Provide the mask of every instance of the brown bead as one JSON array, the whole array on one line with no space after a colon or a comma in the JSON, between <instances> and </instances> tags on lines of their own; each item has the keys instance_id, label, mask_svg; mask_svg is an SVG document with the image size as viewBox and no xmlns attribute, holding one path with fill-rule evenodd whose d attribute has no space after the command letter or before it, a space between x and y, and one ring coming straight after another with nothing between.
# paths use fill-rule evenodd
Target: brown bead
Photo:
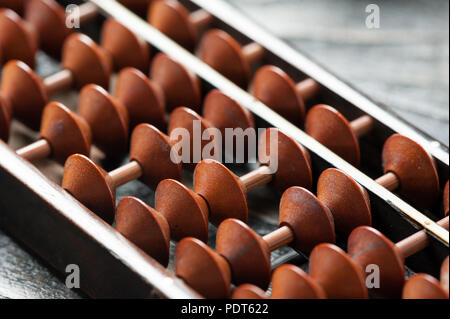
<instances>
[{"instance_id":1,"label":"brown bead","mask_svg":"<svg viewBox=\"0 0 450 319\"><path fill-rule=\"evenodd\" d=\"M447 181L446 186L445 184L443 199L444 207L444 211L446 217L449 213L449 181Z\"/></svg>"},{"instance_id":2,"label":"brown bead","mask_svg":"<svg viewBox=\"0 0 450 319\"><path fill-rule=\"evenodd\" d=\"M223 165L216 161L205 159L196 166L194 173L194 191L206 199L210 209L210 218L211 222L218 224L222 221L228 218L236 218L246 223L248 219L248 209L245 191L238 177Z\"/></svg>"},{"instance_id":3,"label":"brown bead","mask_svg":"<svg viewBox=\"0 0 450 319\"><path fill-rule=\"evenodd\" d=\"M25 6L25 1L28 1L26 0L0 0L0 8L8 8L14 11L18 14L21 15Z\"/></svg>"},{"instance_id":4,"label":"brown bead","mask_svg":"<svg viewBox=\"0 0 450 319\"><path fill-rule=\"evenodd\" d=\"M164 53L159 53L154 57L151 68L150 78L161 87L164 92L166 101L166 107L169 112L180 106L186 106L196 111L199 111L201 104L201 96L200 79L193 73Z\"/></svg>"},{"instance_id":5,"label":"brown bead","mask_svg":"<svg viewBox=\"0 0 450 319\"><path fill-rule=\"evenodd\" d=\"M72 34L65 40L62 51L62 67L71 71L75 81L74 86L79 89L88 84L96 84L106 89L109 87L109 81L112 70L112 62L110 56L99 47L92 39L85 35L78 33Z\"/></svg>"},{"instance_id":6,"label":"brown bead","mask_svg":"<svg viewBox=\"0 0 450 319\"><path fill-rule=\"evenodd\" d=\"M370 226L372 223L370 201L367 191L357 183L349 176L345 173L333 168L323 171L318 180L317 189L317 196L321 203L328 207L333 216L334 221L337 232L347 237L355 227L366 225Z\"/></svg>"},{"instance_id":7,"label":"brown bead","mask_svg":"<svg viewBox=\"0 0 450 319\"><path fill-rule=\"evenodd\" d=\"M294 232L294 240L292 244L293 248L308 255L317 244L326 242L331 243L335 243L335 235L333 218L328 208L323 205L311 192L298 186L294 186L285 191L280 202L280 217L279 215L280 226L287 226Z\"/></svg>"},{"instance_id":8,"label":"brown bead","mask_svg":"<svg viewBox=\"0 0 450 319\"><path fill-rule=\"evenodd\" d=\"M438 280L431 276L427 274L415 274L407 281L403 289L403 299L447 299L449 298L448 294L441 286Z\"/></svg>"},{"instance_id":9,"label":"brown bead","mask_svg":"<svg viewBox=\"0 0 450 319\"><path fill-rule=\"evenodd\" d=\"M434 205L439 195L439 177L433 159L422 146L410 139L400 134L394 134L385 142L382 153L384 173L392 172L397 176L400 182L399 192L416 204L424 208L428 208Z\"/></svg>"},{"instance_id":10,"label":"brown bead","mask_svg":"<svg viewBox=\"0 0 450 319\"><path fill-rule=\"evenodd\" d=\"M119 203L117 207L116 222L116 230L132 242L137 246L164 266L168 266L170 251L170 233L169 226L165 218L158 212L140 200L134 197L124 197Z\"/></svg>"},{"instance_id":11,"label":"brown bead","mask_svg":"<svg viewBox=\"0 0 450 319\"><path fill-rule=\"evenodd\" d=\"M107 51L112 57L115 70L120 70L126 67L133 67L143 72L148 71L150 60L150 48L149 44L129 30L115 19L110 18L103 24L101 36L101 47Z\"/></svg>"},{"instance_id":12,"label":"brown bead","mask_svg":"<svg viewBox=\"0 0 450 319\"><path fill-rule=\"evenodd\" d=\"M47 94L40 78L35 74L31 68L24 63L19 61L14 60L7 63L3 69L1 90L2 94L11 104L13 111L13 116L24 123L31 128L35 130L39 129L43 109L47 103L48 99Z\"/></svg>"},{"instance_id":13,"label":"brown bead","mask_svg":"<svg viewBox=\"0 0 450 319\"><path fill-rule=\"evenodd\" d=\"M171 0L167 0L165 1L156 1L152 3L148 11L147 19L150 24L170 38L185 48L191 51L194 49L197 42L198 36L196 28L190 21L189 17L190 15L186 8L177 1Z\"/></svg>"},{"instance_id":14,"label":"brown bead","mask_svg":"<svg viewBox=\"0 0 450 319\"><path fill-rule=\"evenodd\" d=\"M9 100L0 95L0 140L7 142L9 138L11 119L12 108L9 102Z\"/></svg>"},{"instance_id":15,"label":"brown bead","mask_svg":"<svg viewBox=\"0 0 450 319\"><path fill-rule=\"evenodd\" d=\"M254 119L252 113L235 101L217 89L214 89L208 93L204 100L203 109L203 117L214 127L220 130L223 138L222 143L224 148L226 144L225 133L226 129L236 129L241 128L244 132L249 128L253 129L255 126ZM229 154L236 158L237 141L235 139L233 146L234 154ZM248 150L248 138L246 137L244 141L244 150Z\"/></svg>"},{"instance_id":16,"label":"brown bead","mask_svg":"<svg viewBox=\"0 0 450 319\"><path fill-rule=\"evenodd\" d=\"M200 44L199 57L206 63L236 84L241 87L247 87L251 74L251 67L245 57L241 47L238 42L227 33L221 30L214 29L207 32L203 37Z\"/></svg>"},{"instance_id":17,"label":"brown bead","mask_svg":"<svg viewBox=\"0 0 450 319\"><path fill-rule=\"evenodd\" d=\"M104 89L97 85L91 84L84 87L80 93L78 114L87 121L92 129L94 143L108 156L118 158L127 152L128 148L128 132L129 126L128 113L125 107L121 102L114 98Z\"/></svg>"},{"instance_id":18,"label":"brown bead","mask_svg":"<svg viewBox=\"0 0 450 319\"><path fill-rule=\"evenodd\" d=\"M184 280L189 285L204 297L215 299L228 298L230 295L230 279L231 275L229 266L226 260L215 252L200 240L192 238L185 238L178 244L176 249L175 270L176 275Z\"/></svg>"},{"instance_id":19,"label":"brown bead","mask_svg":"<svg viewBox=\"0 0 450 319\"><path fill-rule=\"evenodd\" d=\"M125 68L118 75L115 95L119 101L121 101L128 111L130 122L130 130L142 123L147 123L153 125L164 132L166 127L165 120L165 102L164 95L159 86L153 83L140 71L134 68Z\"/></svg>"},{"instance_id":20,"label":"brown bead","mask_svg":"<svg viewBox=\"0 0 450 319\"><path fill-rule=\"evenodd\" d=\"M447 257L442 264L441 268L440 281L443 288L447 293L448 295L449 291L449 257Z\"/></svg>"},{"instance_id":21,"label":"brown bead","mask_svg":"<svg viewBox=\"0 0 450 319\"><path fill-rule=\"evenodd\" d=\"M359 141L354 133L350 124L344 116L331 106L321 104L314 107L308 112L305 123L305 129L308 134L322 144L351 164L357 167L360 165L360 152Z\"/></svg>"},{"instance_id":22,"label":"brown bead","mask_svg":"<svg viewBox=\"0 0 450 319\"><path fill-rule=\"evenodd\" d=\"M291 138L276 128L268 128L260 135L258 151L260 165L269 165L275 161L278 161L278 168L274 174L271 182L281 193L292 186L300 186L308 189L312 189L312 175L310 155L306 149ZM272 146L271 140L277 135L277 144Z\"/></svg>"},{"instance_id":23,"label":"brown bead","mask_svg":"<svg viewBox=\"0 0 450 319\"><path fill-rule=\"evenodd\" d=\"M109 175L88 158L82 155L77 154L69 157L65 163L62 187L88 208L108 223L112 223L114 219L115 205L115 191L113 183Z\"/></svg>"},{"instance_id":24,"label":"brown bead","mask_svg":"<svg viewBox=\"0 0 450 319\"><path fill-rule=\"evenodd\" d=\"M252 300L261 299L269 299L269 298L264 291L260 288L254 285L250 284L244 284L239 286L234 290L232 295L232 299L254 299Z\"/></svg>"},{"instance_id":25,"label":"brown bead","mask_svg":"<svg viewBox=\"0 0 450 319\"><path fill-rule=\"evenodd\" d=\"M59 58L64 41L71 31L66 25L66 14L64 8L56 2L52 0L29 0L25 12L25 19L32 25L39 37L39 44L40 48L54 57Z\"/></svg>"},{"instance_id":26,"label":"brown bead","mask_svg":"<svg viewBox=\"0 0 450 319\"><path fill-rule=\"evenodd\" d=\"M131 138L130 161L136 161L141 165L143 172L141 180L152 189L156 189L157 185L164 179L169 179L182 180L182 173L181 164L177 164L172 161L171 156L172 148L168 137L154 127L148 124L139 124L134 130Z\"/></svg>"},{"instance_id":27,"label":"brown bead","mask_svg":"<svg viewBox=\"0 0 450 319\"><path fill-rule=\"evenodd\" d=\"M209 211L206 201L199 195L195 193L178 181L170 179L167 179L160 182L155 193L155 209L159 212L166 218L170 226L171 235L174 240L178 241L186 237L194 237L206 243L208 239L208 217Z\"/></svg>"},{"instance_id":28,"label":"brown bead","mask_svg":"<svg viewBox=\"0 0 450 319\"><path fill-rule=\"evenodd\" d=\"M168 134L173 144L179 144L182 148L180 151L188 149L190 154L189 160L182 162L193 168L199 162L203 159L203 149L209 144L213 143L214 147L213 149L217 151L217 145L213 135L206 138L211 125L193 110L186 107L178 107L171 113L168 128ZM183 135L179 136L176 134L176 130L186 130L189 134L189 140L183 139ZM200 151L200 158L196 158L193 154ZM200 149L194 149L194 144L200 145ZM196 131L196 126L200 131ZM198 137L197 141L193 140Z\"/></svg>"},{"instance_id":29,"label":"brown bead","mask_svg":"<svg viewBox=\"0 0 450 319\"><path fill-rule=\"evenodd\" d=\"M318 284L299 267L292 265L282 265L275 270L272 277L272 299L322 299L326 298L325 292L323 290Z\"/></svg>"},{"instance_id":30,"label":"brown bead","mask_svg":"<svg viewBox=\"0 0 450 319\"><path fill-rule=\"evenodd\" d=\"M262 237L257 234L248 226L241 221L236 219L227 219L220 224L217 231L216 252L226 258L231 267L232 277L233 283L237 284L250 283L254 284L262 288L267 288L270 282L271 275L270 252L269 247Z\"/></svg>"},{"instance_id":31,"label":"brown bead","mask_svg":"<svg viewBox=\"0 0 450 319\"><path fill-rule=\"evenodd\" d=\"M335 245L324 243L315 247L310 256L310 264L309 262L310 275L324 290L329 299L368 299L368 294L362 270L344 251Z\"/></svg>"},{"instance_id":32,"label":"brown bead","mask_svg":"<svg viewBox=\"0 0 450 319\"><path fill-rule=\"evenodd\" d=\"M41 137L48 141L51 147L53 158L58 161L64 163L67 158L73 154L80 154L89 156L90 152L91 138L91 131L87 122L81 117L74 113L61 103L51 102L44 108L41 127Z\"/></svg>"},{"instance_id":33,"label":"brown bead","mask_svg":"<svg viewBox=\"0 0 450 319\"><path fill-rule=\"evenodd\" d=\"M392 298L400 298L405 279L404 262L404 258L402 254L395 244L378 231L370 227L363 226L355 229L348 238L348 253L351 257L364 271L368 265L374 264L378 266L380 270L380 288L371 288L375 294Z\"/></svg>"},{"instance_id":34,"label":"brown bead","mask_svg":"<svg viewBox=\"0 0 450 319\"><path fill-rule=\"evenodd\" d=\"M0 46L2 47L3 55L3 60L7 61L15 59L22 61L32 68L35 68L35 56L38 49L38 37L31 25L20 17L17 13L9 9L0 9Z\"/></svg>"},{"instance_id":35,"label":"brown bead","mask_svg":"<svg viewBox=\"0 0 450 319\"><path fill-rule=\"evenodd\" d=\"M214 127L219 129L224 137L225 135L225 128L242 128L244 131L248 128L255 128L254 118L251 112L247 109L243 107L237 102L226 95L217 89L212 89L206 96L204 100L203 113L204 118Z\"/></svg>"},{"instance_id":36,"label":"brown bead","mask_svg":"<svg viewBox=\"0 0 450 319\"><path fill-rule=\"evenodd\" d=\"M254 77L251 90L253 95L259 100L268 106L295 125L300 126L302 125L305 117L305 106L303 97L297 92L295 82L282 70L275 66L264 66L257 71Z\"/></svg>"}]
</instances>

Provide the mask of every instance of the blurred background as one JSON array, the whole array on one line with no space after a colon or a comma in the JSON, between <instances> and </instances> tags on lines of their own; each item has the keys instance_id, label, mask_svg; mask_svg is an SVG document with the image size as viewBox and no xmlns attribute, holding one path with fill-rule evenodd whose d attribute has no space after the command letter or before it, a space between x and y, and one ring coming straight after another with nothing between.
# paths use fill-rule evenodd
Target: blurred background
<instances>
[{"instance_id":1,"label":"blurred background","mask_svg":"<svg viewBox=\"0 0 450 319\"><path fill-rule=\"evenodd\" d=\"M340 0L227 0L247 15L277 36L289 41L296 47L357 88L445 144L449 144L449 0L380 1ZM0 232L0 298L76 298L81 296L67 289L62 281L36 257L25 251L15 242ZM370 29L366 28L366 8L372 2L380 7L380 29Z\"/></svg>"}]
</instances>

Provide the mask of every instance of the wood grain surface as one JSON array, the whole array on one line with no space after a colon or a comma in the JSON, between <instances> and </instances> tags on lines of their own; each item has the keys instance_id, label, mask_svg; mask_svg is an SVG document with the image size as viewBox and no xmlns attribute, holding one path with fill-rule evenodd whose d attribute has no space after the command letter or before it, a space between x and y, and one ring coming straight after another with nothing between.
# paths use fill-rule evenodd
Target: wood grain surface
<instances>
[{"instance_id":1,"label":"wood grain surface","mask_svg":"<svg viewBox=\"0 0 450 319\"><path fill-rule=\"evenodd\" d=\"M449 141L449 42L449 4L448 0L382 1L370 2L355 0L229 0L236 6L253 19L261 24L278 36L289 41L304 52L377 101L384 104L417 126L448 145ZM81 295L66 288L63 279L53 273L44 263L6 235L0 231L0 298L79 298ZM380 8L380 29L368 29L365 24L367 14L364 9L370 3L376 3ZM143 196L149 196L147 188L142 188ZM124 195L128 191L123 189Z\"/></svg>"}]
</instances>

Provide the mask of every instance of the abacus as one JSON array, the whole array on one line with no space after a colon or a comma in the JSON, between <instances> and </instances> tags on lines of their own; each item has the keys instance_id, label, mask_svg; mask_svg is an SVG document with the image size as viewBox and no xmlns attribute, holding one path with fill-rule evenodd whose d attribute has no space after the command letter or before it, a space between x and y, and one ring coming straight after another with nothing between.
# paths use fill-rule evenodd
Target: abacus
<instances>
[{"instance_id":1,"label":"abacus","mask_svg":"<svg viewBox=\"0 0 450 319\"><path fill-rule=\"evenodd\" d=\"M387 111L246 18L221 0L76 1L80 6L81 30L69 30L65 25L67 1L41 0L0 1L0 33L1 88L0 93L0 204L0 226L62 273L68 264L77 264L82 269L81 288L90 297L243 298L366 298L370 297L405 298L448 298L448 148ZM180 127L192 132L193 121L199 121L203 133L214 127L223 133L226 128L260 128L258 163L225 165L213 159L203 159L197 164L171 161L172 146L178 142L172 131ZM367 289L363 272L370 263L381 266L382 289ZM52 69L43 75L34 59L38 50L47 52ZM271 154L268 141L273 133L278 136L277 155ZM274 173L268 167L276 159L280 165ZM200 145L201 150L216 139L211 138ZM62 61L60 68L53 59Z\"/></svg>"}]
</instances>

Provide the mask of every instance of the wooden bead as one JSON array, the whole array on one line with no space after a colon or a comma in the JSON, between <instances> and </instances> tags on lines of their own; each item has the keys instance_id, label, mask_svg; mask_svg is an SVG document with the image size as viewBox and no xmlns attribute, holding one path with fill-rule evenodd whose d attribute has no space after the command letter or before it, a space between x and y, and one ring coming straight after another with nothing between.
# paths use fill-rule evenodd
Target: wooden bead
<instances>
[{"instance_id":1,"label":"wooden bead","mask_svg":"<svg viewBox=\"0 0 450 319\"><path fill-rule=\"evenodd\" d=\"M206 121L192 109L185 107L178 107L171 113L168 128L168 133L171 139L174 144L182 143L183 150L186 149L190 149L190 156L188 160L183 162L185 164L193 168L197 163L204 158L196 158L193 153L200 151L202 156L205 146L212 143L215 145L213 149L217 149L217 143L214 139L214 135L212 135L207 138L208 131L211 127L210 123ZM174 134L174 131L179 129L185 129L189 134L189 140L183 139L183 136L175 136L178 134ZM196 121L199 125L200 130L198 133L194 133L195 129ZM198 143L200 146L199 150L195 149L193 145ZM199 141L193 141L197 137Z\"/></svg>"},{"instance_id":2,"label":"wooden bead","mask_svg":"<svg viewBox=\"0 0 450 319\"><path fill-rule=\"evenodd\" d=\"M365 225L370 226L372 223L370 201L367 191L357 183L349 176L345 173L334 168L330 168L322 172L318 180L317 189L317 197L322 204L329 208L334 220L336 231L346 237L350 234L352 230L359 226Z\"/></svg>"},{"instance_id":3,"label":"wooden bead","mask_svg":"<svg viewBox=\"0 0 450 319\"><path fill-rule=\"evenodd\" d=\"M274 174L271 182L273 186L282 192L292 186L300 186L308 189L312 189L312 172L310 154L304 147L288 136L276 128L268 128L260 136L258 148L258 157L261 165L269 165L275 161L278 161L278 169ZM277 135L278 142L274 150L271 141L273 135Z\"/></svg>"},{"instance_id":4,"label":"wooden bead","mask_svg":"<svg viewBox=\"0 0 450 319\"><path fill-rule=\"evenodd\" d=\"M189 285L199 293L206 298L219 299L228 298L230 295L230 282L231 274L229 266L226 260L215 252L200 240L192 238L185 238L178 244L176 249L175 272L177 276L181 278Z\"/></svg>"},{"instance_id":5,"label":"wooden bead","mask_svg":"<svg viewBox=\"0 0 450 319\"><path fill-rule=\"evenodd\" d=\"M10 102L13 111L13 116L24 123L31 128L35 130L39 129L43 110L48 100L47 94L40 78L25 63L14 60L7 63L3 69L1 89L2 96Z\"/></svg>"},{"instance_id":6,"label":"wooden bead","mask_svg":"<svg viewBox=\"0 0 450 319\"><path fill-rule=\"evenodd\" d=\"M295 185L284 192L280 202L280 207L279 226L287 226L294 232L294 240L291 247L308 255L317 244L326 242L333 243L336 241L333 218L328 208L323 205L311 192Z\"/></svg>"},{"instance_id":7,"label":"wooden bead","mask_svg":"<svg viewBox=\"0 0 450 319\"><path fill-rule=\"evenodd\" d=\"M449 181L447 181L446 186L445 184L443 199L444 207L444 211L446 217L449 213Z\"/></svg>"},{"instance_id":8,"label":"wooden bead","mask_svg":"<svg viewBox=\"0 0 450 319\"><path fill-rule=\"evenodd\" d=\"M226 129L241 129L245 132L246 130L255 128L254 119L252 113L235 101L217 89L214 89L205 96L203 107L203 117L214 127L220 130L223 138L222 140L223 150L228 151L225 149L226 143ZM245 152L243 159L245 161L249 160L247 151L248 149L249 140L246 136L243 143ZM227 156L232 156L232 158L237 158L237 151L238 141L235 139L233 143L233 154L224 154Z\"/></svg>"},{"instance_id":9,"label":"wooden bead","mask_svg":"<svg viewBox=\"0 0 450 319\"><path fill-rule=\"evenodd\" d=\"M152 126L147 124L139 124L134 130L131 138L130 161L137 161L141 166L143 170L141 181L154 190L160 182L165 179L169 179L182 180L182 171L181 164L176 164L171 160L172 144L167 136Z\"/></svg>"},{"instance_id":10,"label":"wooden bead","mask_svg":"<svg viewBox=\"0 0 450 319\"><path fill-rule=\"evenodd\" d=\"M220 73L242 88L246 88L250 79L251 73L251 65L255 62L261 59L264 54L264 49L255 43L250 44L245 47L241 47L238 42L225 32L217 29L214 29L207 32L203 37L200 45L199 56L202 60Z\"/></svg>"},{"instance_id":11,"label":"wooden bead","mask_svg":"<svg viewBox=\"0 0 450 319\"><path fill-rule=\"evenodd\" d=\"M84 87L80 93L78 113L87 121L92 129L94 143L108 156L118 158L127 152L128 148L128 135L129 123L127 110L121 102L109 95L109 93L101 87L97 85L92 84Z\"/></svg>"},{"instance_id":12,"label":"wooden bead","mask_svg":"<svg viewBox=\"0 0 450 319\"><path fill-rule=\"evenodd\" d=\"M441 269L440 281L443 288L447 293L448 295L449 291L449 257L447 257L442 264Z\"/></svg>"},{"instance_id":13,"label":"wooden bead","mask_svg":"<svg viewBox=\"0 0 450 319\"><path fill-rule=\"evenodd\" d=\"M38 49L38 36L31 25L25 21L15 12L9 9L0 9L0 46L2 47L3 55L3 60L7 61L15 59L22 61L32 68L35 68L35 56Z\"/></svg>"},{"instance_id":14,"label":"wooden bead","mask_svg":"<svg viewBox=\"0 0 450 319\"><path fill-rule=\"evenodd\" d=\"M105 52L92 40L88 36L78 33L74 33L65 40L62 51L62 67L65 69L70 70L73 75L74 81L74 86L79 89L88 84L96 84L106 89L109 87L109 80L112 69L112 62L110 56Z\"/></svg>"},{"instance_id":15,"label":"wooden bead","mask_svg":"<svg viewBox=\"0 0 450 319\"><path fill-rule=\"evenodd\" d=\"M304 98L298 93L295 82L281 69L275 66L264 66L257 71L254 77L251 90L253 95L258 99L295 125L300 126L303 124L305 116L305 109Z\"/></svg>"},{"instance_id":16,"label":"wooden bead","mask_svg":"<svg viewBox=\"0 0 450 319\"><path fill-rule=\"evenodd\" d=\"M272 278L272 299L322 299L326 298L325 292L323 290L317 283L300 268L296 266L287 264L279 267L274 271Z\"/></svg>"},{"instance_id":17,"label":"wooden bead","mask_svg":"<svg viewBox=\"0 0 450 319\"><path fill-rule=\"evenodd\" d=\"M439 177L433 159L422 146L410 139L400 134L394 134L385 142L382 155L384 171L386 173L391 172L395 174L400 182L399 192L413 202L421 207L428 208L435 204L438 198L440 189L439 184Z\"/></svg>"},{"instance_id":18,"label":"wooden bead","mask_svg":"<svg viewBox=\"0 0 450 319\"><path fill-rule=\"evenodd\" d=\"M76 154L69 157L65 163L62 187L79 201L105 221L111 224L114 219L115 205L114 184L110 176L106 172L85 156Z\"/></svg>"},{"instance_id":19,"label":"wooden bead","mask_svg":"<svg viewBox=\"0 0 450 319\"><path fill-rule=\"evenodd\" d=\"M11 122L12 108L10 103L9 100L0 95L0 140L7 142L9 138L10 128Z\"/></svg>"},{"instance_id":20,"label":"wooden bead","mask_svg":"<svg viewBox=\"0 0 450 319\"><path fill-rule=\"evenodd\" d=\"M134 197L124 197L119 203L117 207L116 222L116 230L132 242L137 246L164 266L168 266L170 250L170 233L169 226L165 218L158 212L140 200Z\"/></svg>"},{"instance_id":21,"label":"wooden bead","mask_svg":"<svg viewBox=\"0 0 450 319\"><path fill-rule=\"evenodd\" d=\"M167 0L163 1L156 1L152 3L149 9L147 19L150 24L170 38L191 52L197 44L199 31L206 26L212 21L212 16L203 10L190 14L185 7L175 0ZM200 17L197 20L196 17Z\"/></svg>"},{"instance_id":22,"label":"wooden bead","mask_svg":"<svg viewBox=\"0 0 450 319\"><path fill-rule=\"evenodd\" d=\"M368 299L368 294L362 270L342 249L332 244L324 243L315 247L311 254L309 263L310 275L323 289L329 299Z\"/></svg>"},{"instance_id":23,"label":"wooden bead","mask_svg":"<svg viewBox=\"0 0 450 319\"><path fill-rule=\"evenodd\" d=\"M120 70L126 67L133 67L143 72L148 70L150 62L150 47L148 43L136 35L116 20L111 18L103 24L101 36L101 47L107 51L111 55L115 70Z\"/></svg>"},{"instance_id":24,"label":"wooden bead","mask_svg":"<svg viewBox=\"0 0 450 319\"><path fill-rule=\"evenodd\" d=\"M160 87L151 81L140 71L134 68L125 68L118 75L115 93L116 98L126 107L129 115L130 125L130 129L134 129L138 124L145 123L153 125L162 131L165 131L166 127L165 118L165 100L164 95Z\"/></svg>"},{"instance_id":25,"label":"wooden bead","mask_svg":"<svg viewBox=\"0 0 450 319\"><path fill-rule=\"evenodd\" d=\"M352 259L364 269L371 264L376 264L380 270L380 287L372 289L374 293L381 296L385 296L389 298L400 298L405 278L404 261L404 257L401 252L394 243L393 243L380 232L370 227L363 226L355 229L348 238L348 252Z\"/></svg>"},{"instance_id":26,"label":"wooden bead","mask_svg":"<svg viewBox=\"0 0 450 319\"><path fill-rule=\"evenodd\" d=\"M164 53L160 53L154 57L151 68L150 78L161 87L165 95L167 109L169 112L180 106L187 106L198 112L201 104L201 96L200 79L193 73L189 71L183 66Z\"/></svg>"},{"instance_id":27,"label":"wooden bead","mask_svg":"<svg viewBox=\"0 0 450 319\"><path fill-rule=\"evenodd\" d=\"M269 299L269 298L264 291L260 288L254 285L250 284L244 284L239 286L234 290L232 295L232 299L254 299L252 300L261 299Z\"/></svg>"},{"instance_id":28,"label":"wooden bead","mask_svg":"<svg viewBox=\"0 0 450 319\"><path fill-rule=\"evenodd\" d=\"M25 1L28 1L26 0L0 0L0 8L8 8L14 11L20 15L21 15L25 6Z\"/></svg>"},{"instance_id":29,"label":"wooden bead","mask_svg":"<svg viewBox=\"0 0 450 319\"><path fill-rule=\"evenodd\" d=\"M206 243L208 239L208 217L209 211L206 201L199 195L195 193L178 181L170 179L167 179L160 182L156 189L155 196L155 209L159 212L166 218L170 226L171 235L174 240L179 241L186 237L194 237Z\"/></svg>"},{"instance_id":30,"label":"wooden bead","mask_svg":"<svg viewBox=\"0 0 450 319\"><path fill-rule=\"evenodd\" d=\"M61 48L67 36L72 32L66 25L66 13L63 7L54 0L28 0L25 12L25 20L31 24L39 36L39 44L40 48L54 57L59 58L61 52Z\"/></svg>"},{"instance_id":31,"label":"wooden bead","mask_svg":"<svg viewBox=\"0 0 450 319\"><path fill-rule=\"evenodd\" d=\"M91 143L91 129L87 122L81 117L71 111L61 103L51 102L45 108L43 112L41 128L41 138L45 139L50 144L52 153L51 156L56 160L63 163L71 154L80 154L89 156Z\"/></svg>"},{"instance_id":32,"label":"wooden bead","mask_svg":"<svg viewBox=\"0 0 450 319\"><path fill-rule=\"evenodd\" d=\"M427 274L415 274L407 281L403 289L403 293L402 295L403 299L448 299L448 293L443 289L438 280L431 276Z\"/></svg>"},{"instance_id":33,"label":"wooden bead","mask_svg":"<svg viewBox=\"0 0 450 319\"><path fill-rule=\"evenodd\" d=\"M226 95L217 89L214 89L205 96L203 107L203 116L212 126L219 129L224 137L225 135L225 129L228 128L234 129L241 128L245 131L248 128L255 128L254 118L251 112L247 109L243 107L237 102Z\"/></svg>"},{"instance_id":34,"label":"wooden bead","mask_svg":"<svg viewBox=\"0 0 450 319\"><path fill-rule=\"evenodd\" d=\"M344 116L335 109L327 105L320 104L314 107L308 112L305 123L305 130L309 135L324 145L332 151L354 166L359 167L360 163L360 149L358 139L353 130L350 124Z\"/></svg>"},{"instance_id":35,"label":"wooden bead","mask_svg":"<svg viewBox=\"0 0 450 319\"><path fill-rule=\"evenodd\" d=\"M210 219L212 223L218 224L222 221L228 218L236 218L245 222L248 220L248 210L245 190L242 186L238 177L223 165L216 161L205 159L196 166L194 173L194 191L203 197L207 201L210 211Z\"/></svg>"},{"instance_id":36,"label":"wooden bead","mask_svg":"<svg viewBox=\"0 0 450 319\"><path fill-rule=\"evenodd\" d=\"M262 237L255 233L251 228L241 221L236 219L227 219L221 223L217 231L216 252L226 258L231 267L232 277L235 284L251 283L263 288L267 288L270 282L271 275L270 252L269 247Z\"/></svg>"}]
</instances>

